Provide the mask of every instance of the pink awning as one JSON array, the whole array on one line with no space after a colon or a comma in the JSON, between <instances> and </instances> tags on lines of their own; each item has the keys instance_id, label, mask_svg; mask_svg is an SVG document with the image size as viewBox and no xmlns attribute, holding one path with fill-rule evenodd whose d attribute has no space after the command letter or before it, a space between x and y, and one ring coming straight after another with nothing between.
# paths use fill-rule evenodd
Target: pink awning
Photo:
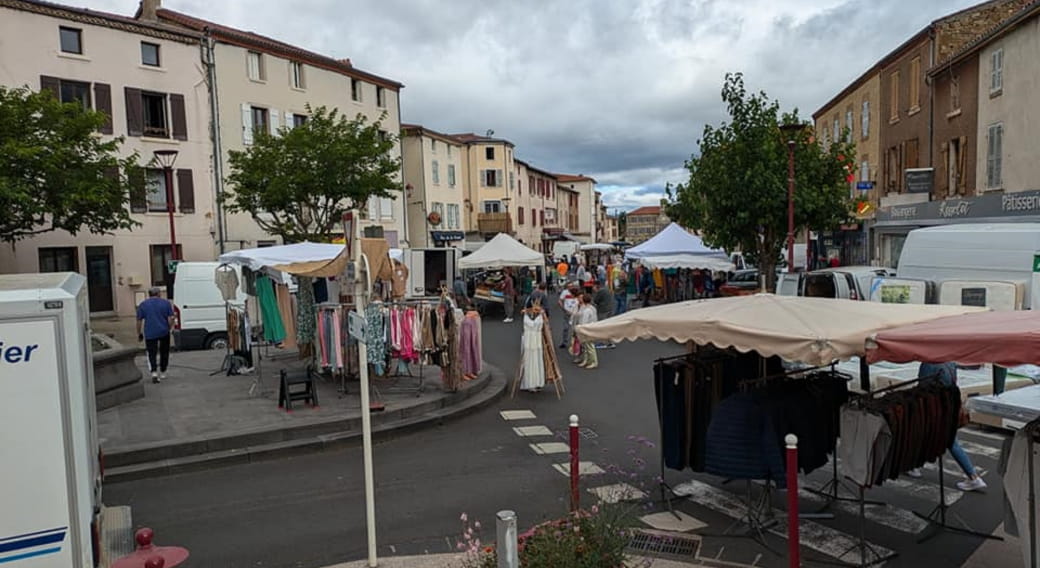
<instances>
[{"instance_id":1,"label":"pink awning","mask_svg":"<svg viewBox=\"0 0 1040 568\"><path fill-rule=\"evenodd\" d=\"M991 363L1003 366L1015 366L1025 364L1040 364L1040 311L986 311L946 317L878 332L868 343L867 359L870 363L885 361L897 363L916 362L955 362L966 365Z\"/></svg>"}]
</instances>

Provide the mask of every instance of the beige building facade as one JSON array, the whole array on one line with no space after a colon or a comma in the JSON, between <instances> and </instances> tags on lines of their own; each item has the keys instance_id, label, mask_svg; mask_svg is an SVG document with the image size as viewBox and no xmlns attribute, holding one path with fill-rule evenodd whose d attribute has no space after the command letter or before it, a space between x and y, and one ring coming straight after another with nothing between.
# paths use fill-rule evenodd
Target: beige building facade
<instances>
[{"instance_id":1,"label":"beige building facade","mask_svg":"<svg viewBox=\"0 0 1040 568\"><path fill-rule=\"evenodd\" d=\"M651 238L667 226L670 221L663 211L662 206L644 206L629 212L626 217L626 241L636 245Z\"/></svg>"},{"instance_id":2,"label":"beige building facade","mask_svg":"<svg viewBox=\"0 0 1040 568\"><path fill-rule=\"evenodd\" d=\"M463 168L464 155L467 150L466 145L449 136L418 125L406 124L402 126L401 142L408 216L409 238L412 247L464 247L466 221L465 220L469 178Z\"/></svg>"},{"instance_id":3,"label":"beige building facade","mask_svg":"<svg viewBox=\"0 0 1040 568\"><path fill-rule=\"evenodd\" d=\"M870 199L876 209L878 202L878 191L874 189L863 191L856 188L858 183L866 182L876 186L877 182L881 155L879 110L880 106L880 76L878 67L874 66L866 72L813 114L816 139L825 146L839 139L847 140L855 144L857 165L854 182L850 183L850 193L853 197Z\"/></svg>"},{"instance_id":4,"label":"beige building facade","mask_svg":"<svg viewBox=\"0 0 1040 568\"><path fill-rule=\"evenodd\" d=\"M480 242L488 240L500 232L513 233L515 225L512 212L515 206L511 202L515 199L517 175L513 156L514 145L507 140L492 137L493 132L483 136L469 133L451 135L451 137L466 145L466 151L463 156L463 168L466 173L468 193L466 197L464 218L466 223L467 240Z\"/></svg>"},{"instance_id":5,"label":"beige building facade","mask_svg":"<svg viewBox=\"0 0 1040 568\"><path fill-rule=\"evenodd\" d=\"M551 252L552 244L550 239L558 232L561 220L558 203L557 177L548 171L539 169L523 161L515 160L519 168L517 191L516 226L517 238L527 246L544 253Z\"/></svg>"},{"instance_id":6,"label":"beige building facade","mask_svg":"<svg viewBox=\"0 0 1040 568\"><path fill-rule=\"evenodd\" d=\"M402 84L358 69L348 60L337 60L262 36L196 18L160 7L159 0L145 0L137 17L143 21L151 20L201 33L208 31L203 58L211 58L215 74L215 95L219 128L217 132L221 158L218 174L218 192L229 193L235 189L222 182L230 174L229 151L242 151L251 146L257 132L277 134L280 127L291 128L307 119L307 107L336 109L349 118L362 114L369 122L381 121L381 130L396 136L400 131L399 94ZM382 227L384 235L393 248L407 243L405 206L402 186L392 188L393 198L373 198L362 211L362 228L375 225ZM261 229L249 214L228 214L223 215L225 222L225 248L231 250L283 243ZM393 153L400 155L399 143Z\"/></svg>"},{"instance_id":7,"label":"beige building facade","mask_svg":"<svg viewBox=\"0 0 1040 568\"><path fill-rule=\"evenodd\" d=\"M557 174L558 185L566 187L578 195L576 207L572 207L571 211L576 214L577 225L569 232L577 239L585 243L595 242L596 236L596 226L597 212L595 198L596 180L585 175Z\"/></svg>"},{"instance_id":8,"label":"beige building facade","mask_svg":"<svg viewBox=\"0 0 1040 568\"><path fill-rule=\"evenodd\" d=\"M212 260L216 255L215 237L217 233L209 127L211 118L205 72L199 64L199 37L195 34L124 17L30 1L0 0L0 85L51 91L63 101L81 103L112 117L100 134L104 138L123 136L122 155L138 154L145 171L142 192L136 193L129 206L140 227L112 235L70 234L61 231L51 232L0 249L0 269L4 273L74 271L87 275L91 313L131 315L150 286L166 284L172 252L166 200L166 175L151 163L155 150L177 150L172 172L176 242L184 260Z\"/></svg>"}]
</instances>

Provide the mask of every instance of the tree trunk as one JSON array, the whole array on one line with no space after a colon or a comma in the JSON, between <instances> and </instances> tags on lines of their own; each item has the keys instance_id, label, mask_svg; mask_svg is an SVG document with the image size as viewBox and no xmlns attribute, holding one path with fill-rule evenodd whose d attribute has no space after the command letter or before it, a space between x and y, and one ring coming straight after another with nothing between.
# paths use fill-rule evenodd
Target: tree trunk
<instances>
[{"instance_id":1,"label":"tree trunk","mask_svg":"<svg viewBox=\"0 0 1040 568\"><path fill-rule=\"evenodd\" d=\"M758 262L760 282L764 283L765 290L769 292L775 292L776 280L776 263L775 246L768 234L766 237L759 245L758 250Z\"/></svg>"}]
</instances>

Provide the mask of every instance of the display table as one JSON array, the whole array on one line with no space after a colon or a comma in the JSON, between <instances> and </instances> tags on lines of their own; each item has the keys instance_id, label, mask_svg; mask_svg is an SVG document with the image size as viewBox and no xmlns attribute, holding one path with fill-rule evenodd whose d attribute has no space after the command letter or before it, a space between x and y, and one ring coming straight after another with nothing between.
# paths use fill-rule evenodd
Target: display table
<instances>
[{"instance_id":1,"label":"display table","mask_svg":"<svg viewBox=\"0 0 1040 568\"><path fill-rule=\"evenodd\" d=\"M984 414L999 420L999 426L1011 429L1018 429L1024 424L1040 417L1040 385L1033 385L1008 391L999 395L987 395L971 397L967 401L968 409L974 414Z\"/></svg>"}]
</instances>

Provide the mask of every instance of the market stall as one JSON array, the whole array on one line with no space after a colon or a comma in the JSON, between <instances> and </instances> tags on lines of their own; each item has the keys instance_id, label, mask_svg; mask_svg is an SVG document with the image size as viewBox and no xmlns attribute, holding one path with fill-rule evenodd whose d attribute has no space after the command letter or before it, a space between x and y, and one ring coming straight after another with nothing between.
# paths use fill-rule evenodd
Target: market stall
<instances>
[{"instance_id":1,"label":"market stall","mask_svg":"<svg viewBox=\"0 0 1040 568\"><path fill-rule=\"evenodd\" d=\"M652 273L653 297L656 301L673 302L706 297L716 296L715 281L724 279L720 273L735 271L735 266L725 251L710 248L698 237L675 223L671 223L652 238L625 251L625 260L636 262Z\"/></svg>"},{"instance_id":2,"label":"market stall","mask_svg":"<svg viewBox=\"0 0 1040 568\"><path fill-rule=\"evenodd\" d=\"M879 404L877 392L854 393L849 386L851 378L835 369L834 362L865 354L866 338L887 329L980 310L962 306L872 304L858 301L761 295L691 301L636 310L575 329L581 339L609 341L655 339L688 344L690 353L654 361L653 378L661 431L662 480L665 468L701 472L748 483L745 523L751 537L768 528L769 486L783 487L790 472L783 462L785 433L794 433L800 441L796 467L802 474L831 463L831 482L818 491L831 502L842 499L837 491L851 474L848 464L871 462L874 450L843 443L843 460L835 459L842 420L864 406ZM961 396L949 389L927 386L883 398L886 405L905 405L925 401L943 409L930 425L935 436L924 445L907 429L893 429L897 436L888 453L883 453L885 468L871 466L870 473L857 475L861 522L864 514L864 490L942 455L952 433L941 425L955 419ZM869 565L891 556L871 551L861 531L860 540L848 549L854 565ZM762 498L752 500L751 481L766 481ZM838 462L843 463L843 477L838 476Z\"/></svg>"},{"instance_id":3,"label":"market stall","mask_svg":"<svg viewBox=\"0 0 1040 568\"><path fill-rule=\"evenodd\" d=\"M477 302L503 304L504 300L503 294L497 288L503 277L502 270L506 268L533 268L544 270L545 257L540 253L524 245L505 233L499 233L474 253L462 258L459 262L459 269L464 270L483 270L484 272L475 283L474 298Z\"/></svg>"},{"instance_id":4,"label":"market stall","mask_svg":"<svg viewBox=\"0 0 1040 568\"><path fill-rule=\"evenodd\" d=\"M994 364L1009 367L1040 364L1040 313L1032 311L970 313L880 332L868 342L867 361L921 362L930 363L956 362L962 365ZM1005 523L1006 533L1020 535L1024 565L1033 568L1040 567L1040 554L1037 549L1037 495L1040 484L1036 474L1040 464L1037 448L1040 443L1040 384L1004 393L995 380L994 394L968 398L968 406L972 411L997 417L1003 425L1017 427L1015 436L1004 450L1002 475L1008 513Z\"/></svg>"}]
</instances>

